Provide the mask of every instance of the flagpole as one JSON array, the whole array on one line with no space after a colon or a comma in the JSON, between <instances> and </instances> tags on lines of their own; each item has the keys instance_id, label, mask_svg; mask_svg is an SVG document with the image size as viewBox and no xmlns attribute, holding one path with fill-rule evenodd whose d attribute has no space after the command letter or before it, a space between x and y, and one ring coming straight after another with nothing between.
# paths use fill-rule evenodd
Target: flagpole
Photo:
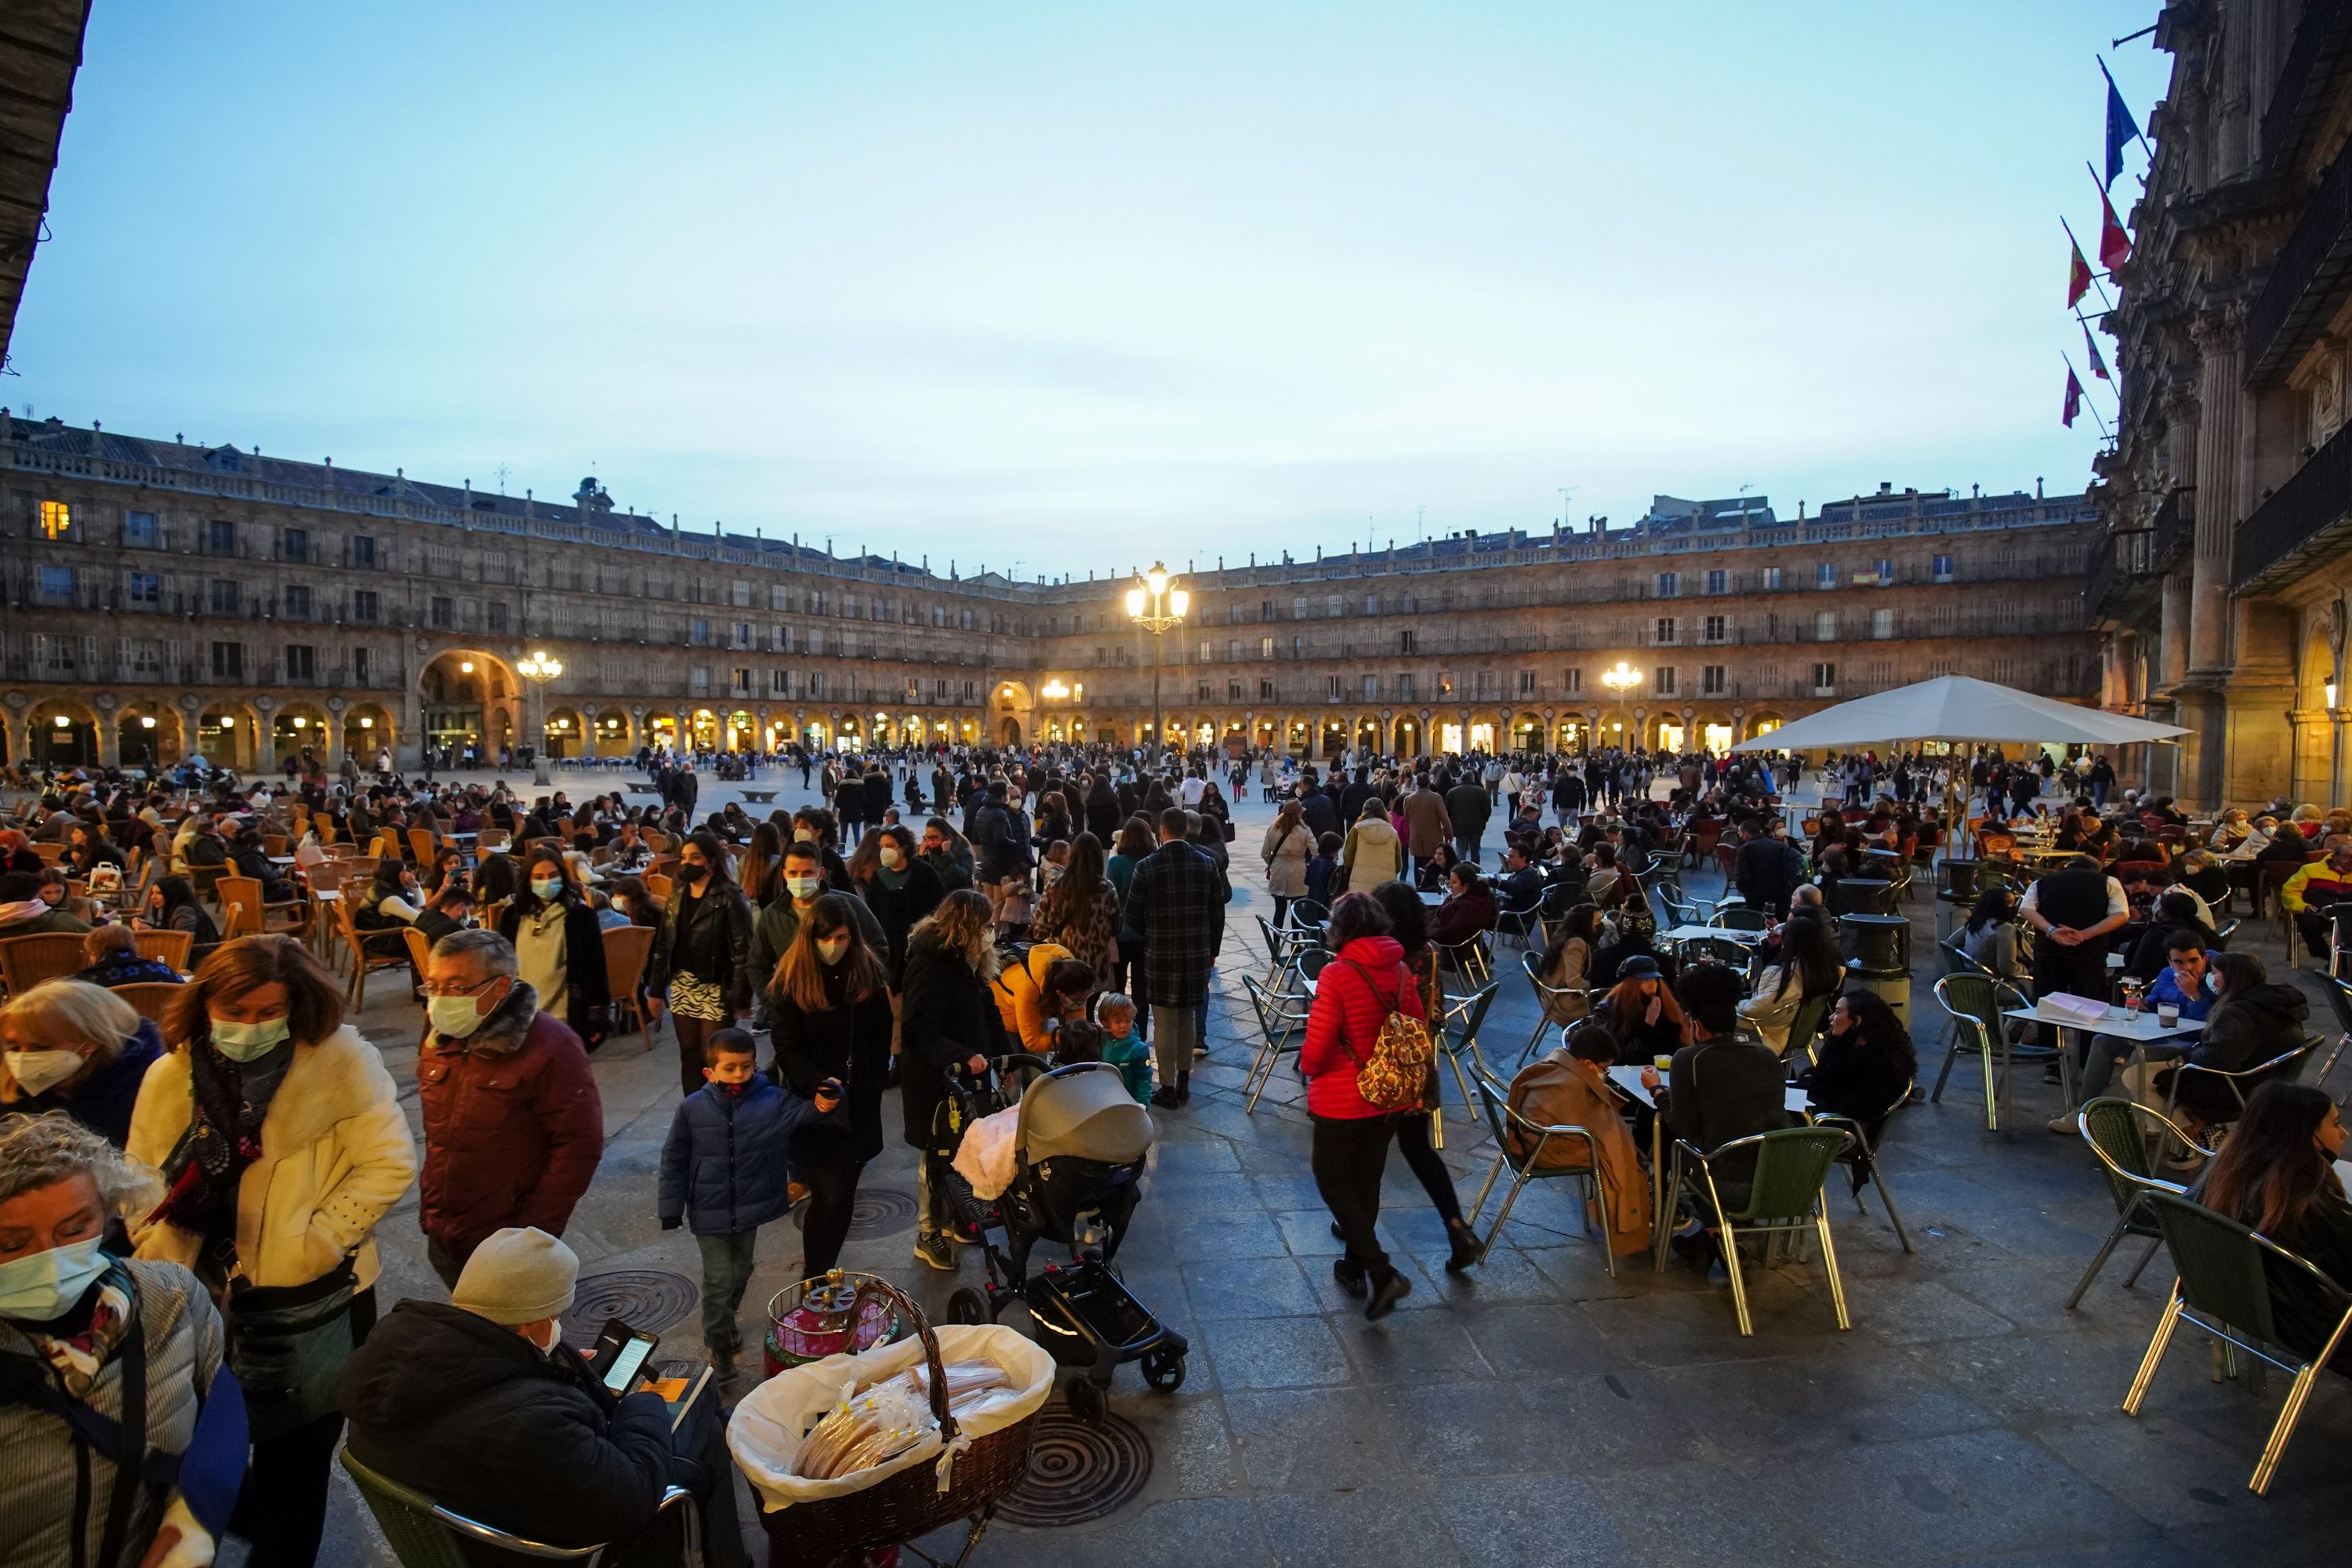
<instances>
[{"instance_id":1,"label":"flagpole","mask_svg":"<svg viewBox=\"0 0 2352 1568\"><path fill-rule=\"evenodd\" d=\"M2099 414L2091 399L2088 387L2073 367L2070 357L2062 349L2062 361L2066 364L2070 376L2081 393L2081 405L2091 414L2102 431L2103 438L2112 444L2115 437L2106 421Z\"/></svg>"},{"instance_id":2,"label":"flagpole","mask_svg":"<svg viewBox=\"0 0 2352 1568\"><path fill-rule=\"evenodd\" d=\"M2104 288L2098 286L2098 280L2101 277L2113 276L2094 271L2091 276L2094 286L2097 290L2105 310L2112 312L2114 305ZM2062 215L2061 219L2062 228L2066 232L2077 256L2083 254L2079 240L2072 233L2071 226Z\"/></svg>"},{"instance_id":3,"label":"flagpole","mask_svg":"<svg viewBox=\"0 0 2352 1568\"><path fill-rule=\"evenodd\" d=\"M2141 145L2152 163L2155 155L2155 150L2142 132L2136 119L2132 121L2134 138ZM2114 81L2111 74L2105 63L2104 58L2095 54L2095 58L2112 93L2120 100L2122 95ZM2116 40L2117 44L2127 40ZM2131 35L2136 37L2140 35Z\"/></svg>"}]
</instances>

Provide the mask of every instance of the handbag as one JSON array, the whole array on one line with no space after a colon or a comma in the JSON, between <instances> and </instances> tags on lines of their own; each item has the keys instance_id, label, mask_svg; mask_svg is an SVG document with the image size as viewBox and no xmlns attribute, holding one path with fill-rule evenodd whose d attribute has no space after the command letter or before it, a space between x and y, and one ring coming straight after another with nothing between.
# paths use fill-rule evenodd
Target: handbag
<instances>
[{"instance_id":1,"label":"handbag","mask_svg":"<svg viewBox=\"0 0 2352 1568\"><path fill-rule=\"evenodd\" d=\"M299 1286L260 1287L240 1280L232 1283L223 1308L227 1329L227 1359L243 1390L252 1435L256 1441L282 1436L336 1410L339 1378L354 1348L351 1312L357 1288L351 1261L347 1257L335 1270Z\"/></svg>"}]
</instances>

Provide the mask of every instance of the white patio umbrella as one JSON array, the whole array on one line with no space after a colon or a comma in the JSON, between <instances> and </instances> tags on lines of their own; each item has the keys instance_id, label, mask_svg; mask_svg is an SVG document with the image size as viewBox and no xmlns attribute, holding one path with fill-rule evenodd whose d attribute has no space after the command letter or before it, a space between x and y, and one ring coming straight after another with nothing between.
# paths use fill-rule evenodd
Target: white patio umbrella
<instances>
[{"instance_id":1,"label":"white patio umbrella","mask_svg":"<svg viewBox=\"0 0 2352 1568\"><path fill-rule=\"evenodd\" d=\"M2186 730L2047 698L1966 676L1945 676L1836 705L1735 745L1734 752L1840 750L1926 741L1969 743L2125 745L2173 740Z\"/></svg>"}]
</instances>

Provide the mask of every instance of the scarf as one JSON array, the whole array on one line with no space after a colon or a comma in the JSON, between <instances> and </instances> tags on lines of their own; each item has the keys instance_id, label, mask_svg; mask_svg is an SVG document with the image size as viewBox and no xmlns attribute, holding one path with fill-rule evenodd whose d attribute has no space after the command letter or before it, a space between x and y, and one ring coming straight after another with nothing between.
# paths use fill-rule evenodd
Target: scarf
<instances>
[{"instance_id":1,"label":"scarf","mask_svg":"<svg viewBox=\"0 0 2352 1568\"><path fill-rule=\"evenodd\" d=\"M281 1047L284 1060L236 1065L214 1049L207 1040L188 1043L194 1109L190 1125L163 1162L163 1173L168 1186L166 1196L149 1217L205 1239L207 1255L224 1242L234 1252L233 1212L239 1181L246 1167L261 1155L260 1131L271 1100L291 1058L292 1044Z\"/></svg>"},{"instance_id":2,"label":"scarf","mask_svg":"<svg viewBox=\"0 0 2352 1568\"><path fill-rule=\"evenodd\" d=\"M86 1324L75 1332L52 1334L21 1324L17 1326L58 1374L68 1397L85 1402L89 1389L132 1323L132 1285L126 1268L120 1260L112 1260L96 1286Z\"/></svg>"}]
</instances>

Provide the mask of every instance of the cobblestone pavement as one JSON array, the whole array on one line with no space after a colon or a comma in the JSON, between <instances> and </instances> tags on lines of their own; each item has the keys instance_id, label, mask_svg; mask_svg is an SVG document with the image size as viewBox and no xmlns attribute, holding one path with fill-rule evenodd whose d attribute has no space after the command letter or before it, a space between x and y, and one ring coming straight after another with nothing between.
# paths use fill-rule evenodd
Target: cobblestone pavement
<instances>
[{"instance_id":1,"label":"cobblestone pavement","mask_svg":"<svg viewBox=\"0 0 2352 1568\"><path fill-rule=\"evenodd\" d=\"M2352 1406L2341 1386L2321 1388L2267 1500L2244 1489L2284 1389L2211 1383L2202 1343L2184 1335L2137 1421L2117 1409L2170 1282L2161 1259L2128 1291L2129 1247L2072 1314L2061 1305L2115 1214L2081 1142L2044 1131L2056 1090L2021 1074L2014 1131L1987 1132L1979 1091L1959 1070L1941 1106L1913 1106L1892 1124L1883 1162L1918 1251L1906 1256L1874 1196L1865 1215L1840 1197L1832 1212L1853 1327L1837 1331L1817 1266L1750 1271L1758 1333L1739 1338L1724 1279L1633 1262L1612 1279L1561 1195L1531 1186L1486 1263L1464 1278L1444 1273L1442 1226L1401 1162L1391 1161L1381 1222L1387 1246L1413 1268L1414 1291L1387 1321L1369 1326L1330 1279L1331 1237L1309 1173L1301 1086L1286 1070L1250 1115L1238 1092L1255 1032L1241 978L1267 965L1254 916L1270 912L1255 850L1271 808L1244 804L1234 860L1238 890L1191 1108L1162 1113L1148 1191L1120 1259L1130 1288L1194 1344L1181 1392L1156 1394L1123 1368L1110 1406L1149 1438L1154 1468L1138 1497L1105 1520L1061 1531L995 1526L975 1562L1156 1564L1843 1563L2315 1561L2332 1543ZM590 1274L636 1268L698 1277L692 1240L656 1225L653 1173L677 1095L672 1045L614 1039L595 1058L609 1139L603 1168L567 1234ZM948 1293L981 1273L970 1251L956 1277L915 1265L905 1229L850 1243L845 1263L888 1274L943 1317ZM360 1023L385 1053L414 1115L417 1007L379 977ZM412 1199L383 1226L383 1301L445 1295L425 1264ZM1507 1076L1536 1016L1514 952L1481 1043ZM390 1554L340 1472L323 1563L390 1563ZM1933 902L1912 901L1923 1082L1940 1062L1932 997ZM1492 1160L1492 1143L1465 1118L1447 1074L1446 1160L1467 1203ZM796 1278L796 1233L784 1223L765 1233L745 1315ZM896 1143L865 1173L866 1189L913 1193L912 1156ZM674 1346L699 1353L691 1311L670 1330ZM704 811L734 797L734 787L705 785ZM792 773L778 804L805 799Z\"/></svg>"}]
</instances>

